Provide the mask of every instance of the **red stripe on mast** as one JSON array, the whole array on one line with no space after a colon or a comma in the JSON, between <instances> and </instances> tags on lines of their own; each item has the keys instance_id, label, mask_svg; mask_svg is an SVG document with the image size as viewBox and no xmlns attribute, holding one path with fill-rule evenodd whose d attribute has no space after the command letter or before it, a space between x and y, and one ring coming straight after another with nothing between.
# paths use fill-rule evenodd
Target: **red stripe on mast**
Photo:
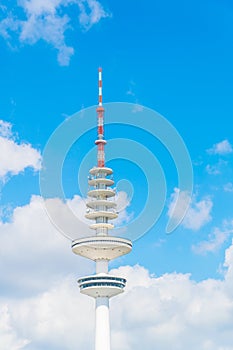
<instances>
[{"instance_id":1,"label":"red stripe on mast","mask_svg":"<svg viewBox=\"0 0 233 350\"><path fill-rule=\"evenodd\" d=\"M105 159L104 144L105 146L106 142L104 139L104 109L102 106L102 68L98 68L98 98L97 117L98 120L97 125L98 139L94 142L97 144L98 148L97 155L97 159L98 167L104 167L105 165Z\"/></svg>"}]
</instances>

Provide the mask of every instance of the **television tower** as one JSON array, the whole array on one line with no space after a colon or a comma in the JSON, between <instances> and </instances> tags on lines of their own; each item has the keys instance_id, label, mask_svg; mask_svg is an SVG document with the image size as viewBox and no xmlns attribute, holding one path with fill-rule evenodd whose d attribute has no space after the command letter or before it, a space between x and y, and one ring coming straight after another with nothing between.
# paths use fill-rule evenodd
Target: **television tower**
<instances>
[{"instance_id":1,"label":"television tower","mask_svg":"<svg viewBox=\"0 0 233 350\"><path fill-rule=\"evenodd\" d=\"M96 232L94 236L78 239L72 242L72 249L74 253L92 260L96 263L96 275L83 277L78 280L80 292L89 296L95 298L96 325L95 334L95 350L110 350L110 331L109 308L109 299L123 292L126 284L126 279L120 277L116 277L108 273L108 269L109 261L126 254L132 250L132 242L128 239L111 236L108 231L115 227L110 221L118 217L116 210L116 203L113 201L115 194L114 190L110 187L115 183L112 178L113 170L105 166L105 153L104 148L107 142L104 139L104 109L102 105L102 70L100 67L98 71L99 77L99 101L97 109L98 131L98 136L95 142L97 146L97 166L90 169L88 198L86 218L95 221L89 227Z\"/></svg>"}]
</instances>

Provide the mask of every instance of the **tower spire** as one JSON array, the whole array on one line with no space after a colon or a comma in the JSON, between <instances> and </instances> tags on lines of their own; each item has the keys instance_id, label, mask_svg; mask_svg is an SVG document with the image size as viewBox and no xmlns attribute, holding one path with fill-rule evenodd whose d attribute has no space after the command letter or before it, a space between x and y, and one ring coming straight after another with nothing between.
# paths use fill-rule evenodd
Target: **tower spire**
<instances>
[{"instance_id":1,"label":"tower spire","mask_svg":"<svg viewBox=\"0 0 233 350\"><path fill-rule=\"evenodd\" d=\"M102 105L102 68L99 68L98 71L98 90L99 88L98 103L97 112L98 138L95 142L95 145L96 143L98 149L97 154L97 163L98 167L104 167L105 165L105 154L104 147L107 142L104 139L104 109Z\"/></svg>"}]
</instances>

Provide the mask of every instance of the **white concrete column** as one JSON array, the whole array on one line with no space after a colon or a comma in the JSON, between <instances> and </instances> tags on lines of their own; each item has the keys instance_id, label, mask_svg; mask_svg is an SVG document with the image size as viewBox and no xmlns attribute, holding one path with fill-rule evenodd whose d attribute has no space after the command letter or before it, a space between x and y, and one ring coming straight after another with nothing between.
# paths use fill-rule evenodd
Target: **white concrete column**
<instances>
[{"instance_id":1,"label":"white concrete column","mask_svg":"<svg viewBox=\"0 0 233 350\"><path fill-rule=\"evenodd\" d=\"M109 308L109 298L105 297L100 297L96 298L96 325L95 346L95 350L110 350L110 329Z\"/></svg>"},{"instance_id":2,"label":"white concrete column","mask_svg":"<svg viewBox=\"0 0 233 350\"><path fill-rule=\"evenodd\" d=\"M102 273L106 273L107 275L108 271L108 262L109 264L108 260L101 259L103 260L96 260L96 274Z\"/></svg>"}]
</instances>

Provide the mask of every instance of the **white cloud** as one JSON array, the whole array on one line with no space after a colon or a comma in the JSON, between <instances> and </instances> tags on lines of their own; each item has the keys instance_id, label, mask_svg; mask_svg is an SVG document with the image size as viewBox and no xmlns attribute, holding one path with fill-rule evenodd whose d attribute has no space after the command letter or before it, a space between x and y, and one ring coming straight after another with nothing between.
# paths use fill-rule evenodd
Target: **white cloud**
<instances>
[{"instance_id":1,"label":"white cloud","mask_svg":"<svg viewBox=\"0 0 233 350\"><path fill-rule=\"evenodd\" d=\"M56 13L56 9L65 1L57 0L20 0L19 3L25 10L29 15L33 14L37 16L41 15L45 13L55 14Z\"/></svg>"},{"instance_id":2,"label":"white cloud","mask_svg":"<svg viewBox=\"0 0 233 350\"><path fill-rule=\"evenodd\" d=\"M10 138L12 137L12 127L11 123L1 120L0 121L0 135L1 137Z\"/></svg>"},{"instance_id":3,"label":"white cloud","mask_svg":"<svg viewBox=\"0 0 233 350\"><path fill-rule=\"evenodd\" d=\"M26 339L20 339L14 330L11 324L10 314L7 305L3 304L0 308L0 336L1 340L0 345L0 350L7 350L5 349L18 350L23 349L30 342Z\"/></svg>"},{"instance_id":4,"label":"white cloud","mask_svg":"<svg viewBox=\"0 0 233 350\"><path fill-rule=\"evenodd\" d=\"M231 246L227 249L226 248L225 254L225 258L224 265L227 269L227 272L225 276L225 279L228 285L229 288L230 286L230 289L232 297L233 297L233 239L232 242Z\"/></svg>"},{"instance_id":5,"label":"white cloud","mask_svg":"<svg viewBox=\"0 0 233 350\"><path fill-rule=\"evenodd\" d=\"M0 302L0 350L10 349L15 350L52 350L77 348L91 350L94 342L94 301L80 294L75 280L78 275L92 273L93 265L88 261L72 254L69 242L60 235L51 224L45 212L41 197L33 196L29 204L15 208L9 222L0 222L0 235L1 239L0 252L2 268L0 276L1 293ZM122 267L111 272L117 275L126 277L128 281L126 292L122 295L111 300L112 350L153 349L155 346L162 350L180 350L191 349L232 350L233 306L233 245L226 250L225 261L226 272L223 280L208 279L197 283L187 274L170 273L157 277L149 274L147 270L139 265ZM183 224L192 229L202 226L211 219L212 201L207 196L198 201L195 195ZM80 215L85 212L85 202L76 196L68 201L69 208ZM2 138L11 138L11 125L4 124L2 128ZM57 199L51 200L55 212L58 213L65 204ZM123 194L118 202L121 208L127 208L128 198ZM186 193L181 193L181 207L191 200ZM224 241L219 234L215 234L215 246ZM225 222L225 230L232 230L233 222ZM176 188L169 209L172 213L172 203L179 192ZM73 227L80 236L84 233L79 226ZM60 219L67 221L66 216Z\"/></svg>"},{"instance_id":6,"label":"white cloud","mask_svg":"<svg viewBox=\"0 0 233 350\"><path fill-rule=\"evenodd\" d=\"M79 25L87 30L97 23L103 18L109 16L100 3L96 0L20 0L18 3L18 13L22 12L22 15L13 15L10 11L6 11L6 16L0 23L0 33L8 42L11 46L11 35L14 31L18 34L20 43L33 45L40 40L43 40L58 50L58 60L59 64L64 66L69 64L71 58L74 53L74 48L66 44L66 34L67 30L72 29L71 23L71 19L66 12L66 9L73 6L77 6L80 10L79 19Z\"/></svg>"},{"instance_id":7,"label":"white cloud","mask_svg":"<svg viewBox=\"0 0 233 350\"><path fill-rule=\"evenodd\" d=\"M40 291L52 284L58 279L65 275L73 272L79 267L80 274L82 270L81 266L85 267L86 271L91 271L93 265L87 260L73 254L70 247L71 243L60 234L51 223L47 215L44 207L42 198L38 196L33 196L29 204L15 208L9 222L0 222L0 232L1 242L0 249L1 263L4 269L0 275L0 281L2 293L10 294L15 293L33 293ZM54 199L52 204L55 208L61 206L61 201ZM80 235L84 233L81 226L76 226L76 230ZM62 221L66 221L65 216Z\"/></svg>"},{"instance_id":8,"label":"white cloud","mask_svg":"<svg viewBox=\"0 0 233 350\"><path fill-rule=\"evenodd\" d=\"M208 164L206 167L206 172L210 175L218 175L222 173L224 169L228 164L228 162L221 159L216 164L212 165Z\"/></svg>"},{"instance_id":9,"label":"white cloud","mask_svg":"<svg viewBox=\"0 0 233 350\"><path fill-rule=\"evenodd\" d=\"M119 227L126 224L127 223L133 218L133 213L129 214L127 211L127 209L130 205L130 200L128 197L127 193L123 191L119 191L116 195L116 202L117 206L118 218L114 220L114 225L115 227Z\"/></svg>"},{"instance_id":10,"label":"white cloud","mask_svg":"<svg viewBox=\"0 0 233 350\"><path fill-rule=\"evenodd\" d=\"M170 349L181 350L212 349L210 350L232 349L233 308L232 303L232 280L231 276L233 263L233 249L229 248L226 254L226 263L227 271L223 281L210 279L199 282L194 282L189 274L168 273L159 277L151 276L147 270L140 266L125 266L110 272L116 275L127 277L127 288L125 293L111 300L112 350L125 350L153 349L155 345L160 349L166 350ZM71 349L76 347L88 350L93 349L94 337L94 301L87 297L80 294L74 282L73 277L67 277L45 292L28 299L9 300L8 310L15 333L22 337L30 340L30 350L40 350Z\"/></svg>"},{"instance_id":11,"label":"white cloud","mask_svg":"<svg viewBox=\"0 0 233 350\"><path fill-rule=\"evenodd\" d=\"M181 218L184 217L185 209L189 204L191 200L189 194L183 191L181 191L177 188L175 188L173 193L171 195L170 201L168 207L168 214L169 218L174 218L174 220L180 221ZM179 207L177 204L178 198L179 196Z\"/></svg>"},{"instance_id":12,"label":"white cloud","mask_svg":"<svg viewBox=\"0 0 233 350\"><path fill-rule=\"evenodd\" d=\"M24 168L30 167L36 171L40 169L41 163L41 157L40 153L29 144L23 143L19 144L14 140L13 135L11 131L11 124L0 120L0 147L1 151L0 158L0 177L3 181L6 176L14 175L18 174L26 169Z\"/></svg>"},{"instance_id":13,"label":"white cloud","mask_svg":"<svg viewBox=\"0 0 233 350\"><path fill-rule=\"evenodd\" d=\"M79 266L79 273L85 269L90 272L94 266L89 260L74 255L71 250L71 242L55 229L56 226L67 235L73 239L93 235L93 230L89 229L90 220L84 219L86 209L85 202L81 197L76 196L65 203L59 199L50 199L45 201L39 196L32 196L30 203L23 206L16 207L7 222L0 222L0 234L1 242L0 249L1 263L4 265L6 273L0 273L0 282L2 289L9 293L13 292L12 286L16 287L19 292L33 292L43 289L45 280L47 285L53 284L55 280L67 274L74 272L74 268ZM121 222L127 220L127 213L124 209L119 219ZM126 199L123 192L120 196L122 204ZM50 218L47 214L46 210L49 211ZM55 226L50 223L54 222Z\"/></svg>"},{"instance_id":14,"label":"white cloud","mask_svg":"<svg viewBox=\"0 0 233 350\"><path fill-rule=\"evenodd\" d=\"M4 138L0 137L0 147L1 151L0 160L0 176L2 178L8 174L15 175L19 173L25 169L25 168L30 167L36 170L40 170L40 154L37 150L33 149L30 144L18 144L11 140Z\"/></svg>"},{"instance_id":15,"label":"white cloud","mask_svg":"<svg viewBox=\"0 0 233 350\"><path fill-rule=\"evenodd\" d=\"M0 34L7 42L10 47L12 47L11 43L10 45L11 39L11 34L20 30L21 26L21 22L10 13L7 17L0 21Z\"/></svg>"},{"instance_id":16,"label":"white cloud","mask_svg":"<svg viewBox=\"0 0 233 350\"><path fill-rule=\"evenodd\" d=\"M228 240L230 235L233 234L233 221L224 221L222 227L223 228L214 228L213 232L210 233L207 240L202 241L192 247L193 251L198 254L204 254L210 252L215 252L222 247L223 244Z\"/></svg>"},{"instance_id":17,"label":"white cloud","mask_svg":"<svg viewBox=\"0 0 233 350\"><path fill-rule=\"evenodd\" d=\"M30 350L41 350L70 349L77 348L77 344L79 349L91 349L91 345L94 340L94 314L93 309L94 305L94 301L84 296L79 294L79 290L76 282L74 276L65 278L47 291L27 300L14 301L8 306L11 312L15 328L20 334L25 333L30 341Z\"/></svg>"},{"instance_id":18,"label":"white cloud","mask_svg":"<svg viewBox=\"0 0 233 350\"><path fill-rule=\"evenodd\" d=\"M198 201L195 195L191 198L186 192L180 192L180 190L175 187L174 192L171 196L170 202L168 208L168 215L171 219L171 217L179 219L184 212L184 208L186 208L187 204L191 201L189 208L181 224L184 227L195 231L198 230L212 220L211 214L212 206L213 208L213 203L210 197L205 197ZM180 203L179 207L176 206L178 195L180 199L179 203ZM174 212L174 208L177 210Z\"/></svg>"},{"instance_id":19,"label":"white cloud","mask_svg":"<svg viewBox=\"0 0 233 350\"><path fill-rule=\"evenodd\" d=\"M233 153L233 149L232 146L228 140L224 140L220 142L213 145L213 147L207 150L207 153L211 154L224 155L228 154Z\"/></svg>"},{"instance_id":20,"label":"white cloud","mask_svg":"<svg viewBox=\"0 0 233 350\"><path fill-rule=\"evenodd\" d=\"M86 236L91 236L94 234L93 230L88 227L93 222L90 220L85 218L86 210L87 212L86 203L89 199L84 199L79 196L75 195L72 199L68 199L65 204L62 200L53 198L45 201L45 206L48 214L51 220L55 225L64 235L73 240L82 237ZM133 213L130 214L126 211L129 204L129 200L126 193L124 191L120 191L116 197L117 210L118 214L118 218L114 220L113 225L117 228L126 223L133 217ZM117 234L123 234L125 230L120 228L121 232Z\"/></svg>"},{"instance_id":21,"label":"white cloud","mask_svg":"<svg viewBox=\"0 0 233 350\"><path fill-rule=\"evenodd\" d=\"M227 192L233 192L233 183L230 182L224 185L224 191Z\"/></svg>"},{"instance_id":22,"label":"white cloud","mask_svg":"<svg viewBox=\"0 0 233 350\"><path fill-rule=\"evenodd\" d=\"M112 312L115 316L113 320L113 337L114 349L120 349L127 350L132 348L136 350L142 348L149 349L153 349L155 345L160 349L186 349L187 347L192 350L201 349L208 349L217 350L227 348L232 346L231 330L233 323L233 314L232 299L228 296L229 287L226 281L208 280L197 283L191 280L190 275L171 273L157 278L149 275L144 268L136 266L137 267L123 267L118 270L118 275L125 275L128 279L128 286L127 293L118 298L113 299L112 303L113 305ZM121 339L126 339L126 346L120 344ZM230 267L233 260L229 259Z\"/></svg>"},{"instance_id":23,"label":"white cloud","mask_svg":"<svg viewBox=\"0 0 233 350\"><path fill-rule=\"evenodd\" d=\"M15 209L11 221L0 225L1 244L0 249L1 262L4 267L0 275L1 292L0 303L0 320L6 328L0 327L1 344L0 349L17 349L44 350L71 349L77 347L87 350L91 350L94 342L94 301L80 294L76 282L76 276L90 274L93 267L88 261L72 254L69 247L69 242L59 235L50 223L42 205L42 199L34 195L29 204ZM175 273L165 274L158 277L152 275L142 266L124 266L112 271L113 274L126 277L128 279L126 293L111 300L112 350L153 349L155 343L158 348L165 350L176 349L185 350L188 346L190 350L203 349L217 350L231 348L232 344L233 310L232 302L233 294L233 245L226 252L225 264L226 272L223 280L208 279L198 283L192 280L190 274ZM80 205L79 198L75 198L69 202L74 201L74 209ZM62 204L54 199L54 206Z\"/></svg>"},{"instance_id":24,"label":"white cloud","mask_svg":"<svg viewBox=\"0 0 233 350\"><path fill-rule=\"evenodd\" d=\"M82 1L77 1L80 11L79 19L80 23L86 30L90 29L93 25L97 23L103 18L109 17L110 15L111 14L107 13L99 2L95 0L80 0Z\"/></svg>"},{"instance_id":25,"label":"white cloud","mask_svg":"<svg viewBox=\"0 0 233 350\"><path fill-rule=\"evenodd\" d=\"M40 15L40 16L33 14L28 15L28 20L22 23L21 31L20 36L20 41L26 43L33 45L40 40L43 40L51 45L58 50L58 60L59 64L64 66L69 64L70 59L74 52L73 48L66 45L64 35L69 26L69 19L67 15L61 16L57 15L53 13L48 13L50 14Z\"/></svg>"}]
</instances>

